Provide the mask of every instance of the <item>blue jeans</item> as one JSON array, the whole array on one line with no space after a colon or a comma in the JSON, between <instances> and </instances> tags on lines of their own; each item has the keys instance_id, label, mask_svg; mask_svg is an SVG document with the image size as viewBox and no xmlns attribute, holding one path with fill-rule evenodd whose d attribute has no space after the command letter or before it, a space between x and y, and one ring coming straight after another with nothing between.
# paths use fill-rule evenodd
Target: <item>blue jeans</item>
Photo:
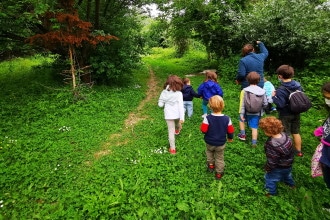
<instances>
[{"instance_id":1,"label":"blue jeans","mask_svg":"<svg viewBox=\"0 0 330 220\"><path fill-rule=\"evenodd\" d=\"M193 112L193 101L183 101L184 107L184 111L185 113L187 110L187 114L189 118L192 116Z\"/></svg>"},{"instance_id":2,"label":"blue jeans","mask_svg":"<svg viewBox=\"0 0 330 220\"><path fill-rule=\"evenodd\" d=\"M202 108L203 114L208 114L208 107L207 104L208 106L208 101L207 101L203 99L202 104Z\"/></svg>"},{"instance_id":3,"label":"blue jeans","mask_svg":"<svg viewBox=\"0 0 330 220\"><path fill-rule=\"evenodd\" d=\"M276 190L277 186L277 182L283 181L283 182L291 187L295 185L292 175L292 167L284 169L273 169L272 171L265 174L265 187L269 194L274 195L278 192Z\"/></svg>"}]
</instances>

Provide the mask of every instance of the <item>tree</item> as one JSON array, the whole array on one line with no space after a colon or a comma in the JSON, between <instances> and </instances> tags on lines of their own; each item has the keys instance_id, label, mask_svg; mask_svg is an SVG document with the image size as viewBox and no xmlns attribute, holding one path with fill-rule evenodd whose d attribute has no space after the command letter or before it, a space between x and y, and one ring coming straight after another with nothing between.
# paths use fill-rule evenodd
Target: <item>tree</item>
<instances>
[{"instance_id":1,"label":"tree","mask_svg":"<svg viewBox=\"0 0 330 220\"><path fill-rule=\"evenodd\" d=\"M72 85L74 91L76 87L76 62L73 57L75 53L75 48L83 46L83 44L87 45L88 44L94 46L100 42L107 42L112 39L118 39L117 37L110 35L96 35L91 32L91 23L80 20L79 16L73 6L75 1L71 0L60 0L59 3L60 8L64 9L64 12L60 11L55 12L47 12L42 16L43 24L49 31L43 34L37 34L27 39L31 44L37 44L49 49L52 50L62 45L68 47L68 51L70 63L70 71L72 79Z\"/></svg>"},{"instance_id":2,"label":"tree","mask_svg":"<svg viewBox=\"0 0 330 220\"><path fill-rule=\"evenodd\" d=\"M283 63L287 63L297 67L303 67L306 60L315 56L322 49L328 48L322 52L328 51L330 44L328 35L330 27L327 25L330 21L330 17L329 8L321 7L317 1L312 2L305 0L270 0L266 1L258 1L251 7L237 15L233 28L234 38L239 39L245 36L249 40L261 40L265 42L270 52L270 57L272 60L274 68Z\"/></svg>"}]
</instances>

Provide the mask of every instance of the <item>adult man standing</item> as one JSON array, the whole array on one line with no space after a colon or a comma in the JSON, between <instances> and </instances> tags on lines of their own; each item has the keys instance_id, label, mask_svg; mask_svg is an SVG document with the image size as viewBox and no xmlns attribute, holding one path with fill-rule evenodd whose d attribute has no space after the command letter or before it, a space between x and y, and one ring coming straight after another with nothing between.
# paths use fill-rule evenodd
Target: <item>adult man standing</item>
<instances>
[{"instance_id":1,"label":"adult man standing","mask_svg":"<svg viewBox=\"0 0 330 220\"><path fill-rule=\"evenodd\" d=\"M268 56L268 51L264 44L260 41L256 41L257 44L260 49L260 53L256 53L255 50L254 46L251 44L245 44L242 49L242 57L239 62L238 72L236 78L236 82L237 84L241 84L241 89L245 88L245 87L249 86L248 81L247 83L246 76L251 72L257 72L260 76L260 81L258 84L259 87L263 88L264 82L264 73L263 75L264 63L265 60Z\"/></svg>"}]
</instances>

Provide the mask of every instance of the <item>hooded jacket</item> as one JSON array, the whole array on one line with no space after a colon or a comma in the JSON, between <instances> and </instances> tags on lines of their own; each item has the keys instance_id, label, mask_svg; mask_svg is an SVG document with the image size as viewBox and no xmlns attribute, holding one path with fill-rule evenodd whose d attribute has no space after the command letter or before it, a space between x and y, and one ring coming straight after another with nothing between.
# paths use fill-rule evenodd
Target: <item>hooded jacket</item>
<instances>
[{"instance_id":1,"label":"hooded jacket","mask_svg":"<svg viewBox=\"0 0 330 220\"><path fill-rule=\"evenodd\" d=\"M194 97L198 98L201 97L197 94L199 93L196 93L191 85L184 85L182 90L181 90L183 97L183 101L192 101Z\"/></svg>"},{"instance_id":2,"label":"hooded jacket","mask_svg":"<svg viewBox=\"0 0 330 220\"><path fill-rule=\"evenodd\" d=\"M280 116L284 116L296 114L292 112L291 111L289 105L289 98L290 92L283 88L280 87L276 89L276 95L272 97L273 101L273 104L274 102L276 106ZM296 80L292 80L288 82L283 82L282 81L281 86L285 87L291 91L293 91L298 90L303 91L303 90L299 82L295 81Z\"/></svg>"},{"instance_id":3,"label":"hooded jacket","mask_svg":"<svg viewBox=\"0 0 330 220\"><path fill-rule=\"evenodd\" d=\"M251 85L241 90L240 97L239 113L245 115L263 115L265 107L266 108L268 104L268 103L265 90L256 85ZM263 95L264 96L263 101L262 107L263 107L259 113L252 113L246 112L244 102L244 97L246 92L250 92L255 94L259 96Z\"/></svg>"},{"instance_id":4,"label":"hooded jacket","mask_svg":"<svg viewBox=\"0 0 330 220\"><path fill-rule=\"evenodd\" d=\"M179 119L183 121L184 121L184 114L183 97L181 91L177 91L175 92L171 90L168 90L168 86L167 88L163 90L159 98L158 102L158 106L160 107L164 107L164 116L166 120L169 119L169 120L174 119Z\"/></svg>"},{"instance_id":5,"label":"hooded jacket","mask_svg":"<svg viewBox=\"0 0 330 220\"><path fill-rule=\"evenodd\" d=\"M215 95L219 95L219 96L223 97L223 91L219 84L218 83L211 80L207 80L209 81L204 82L199 86L198 91L198 95L203 97L203 100L208 101L209 99L210 98Z\"/></svg>"}]
</instances>

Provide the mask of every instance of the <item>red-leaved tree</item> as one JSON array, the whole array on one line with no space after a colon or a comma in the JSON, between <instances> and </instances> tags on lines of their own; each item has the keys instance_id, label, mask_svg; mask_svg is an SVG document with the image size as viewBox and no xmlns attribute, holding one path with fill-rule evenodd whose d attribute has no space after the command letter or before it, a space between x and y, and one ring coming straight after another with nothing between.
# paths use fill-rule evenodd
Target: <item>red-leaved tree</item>
<instances>
[{"instance_id":1,"label":"red-leaved tree","mask_svg":"<svg viewBox=\"0 0 330 220\"><path fill-rule=\"evenodd\" d=\"M47 31L46 33L38 34L30 37L27 41L32 44L38 45L48 49L53 50L59 47L67 47L70 63L70 70L72 81L72 86L74 91L76 87L76 75L77 71L75 67L76 66L74 56L76 48L89 45L94 46L101 42L108 42L113 39L118 40L117 36L109 35L97 35L93 34L91 29L93 24L80 20L77 10L73 8L74 2L73 0L60 0L59 5L63 11L53 12L49 11L44 14L42 19L43 25Z\"/></svg>"}]
</instances>

